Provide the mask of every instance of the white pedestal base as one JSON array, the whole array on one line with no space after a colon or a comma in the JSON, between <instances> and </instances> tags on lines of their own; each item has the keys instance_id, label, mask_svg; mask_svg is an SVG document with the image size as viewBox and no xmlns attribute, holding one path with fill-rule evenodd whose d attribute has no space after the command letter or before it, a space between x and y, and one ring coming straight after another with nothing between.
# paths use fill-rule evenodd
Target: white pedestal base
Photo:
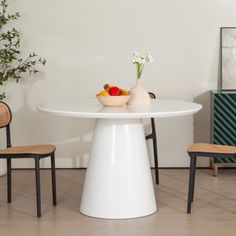
<instances>
[{"instance_id":1,"label":"white pedestal base","mask_svg":"<svg viewBox=\"0 0 236 236\"><path fill-rule=\"evenodd\" d=\"M150 169L148 158L143 126L139 119L98 119L96 125L93 141L93 144L84 186L80 210L83 214L94 217L112 219L119 219L132 218L144 216L154 213L156 210L156 204Z\"/></svg>"}]
</instances>

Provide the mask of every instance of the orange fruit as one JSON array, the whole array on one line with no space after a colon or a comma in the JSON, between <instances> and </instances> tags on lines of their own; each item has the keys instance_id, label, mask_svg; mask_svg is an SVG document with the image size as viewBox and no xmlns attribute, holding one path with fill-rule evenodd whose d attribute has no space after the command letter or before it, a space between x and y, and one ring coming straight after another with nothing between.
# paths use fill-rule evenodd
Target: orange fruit
<instances>
[{"instance_id":1,"label":"orange fruit","mask_svg":"<svg viewBox=\"0 0 236 236\"><path fill-rule=\"evenodd\" d=\"M129 95L129 91L124 89L120 89L121 95Z\"/></svg>"},{"instance_id":2,"label":"orange fruit","mask_svg":"<svg viewBox=\"0 0 236 236\"><path fill-rule=\"evenodd\" d=\"M99 92L98 96L110 96L107 90L102 90L104 91Z\"/></svg>"}]
</instances>

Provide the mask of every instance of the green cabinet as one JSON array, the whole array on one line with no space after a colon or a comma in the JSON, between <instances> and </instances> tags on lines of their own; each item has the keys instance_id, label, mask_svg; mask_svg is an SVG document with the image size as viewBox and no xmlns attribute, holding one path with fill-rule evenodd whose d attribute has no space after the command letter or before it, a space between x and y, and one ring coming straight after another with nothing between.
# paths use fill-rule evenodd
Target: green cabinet
<instances>
[{"instance_id":1,"label":"green cabinet","mask_svg":"<svg viewBox=\"0 0 236 236\"><path fill-rule=\"evenodd\" d=\"M212 94L212 136L212 142L216 144L232 145L236 146L236 91L234 92L213 91ZM217 175L217 169L220 163L236 163L236 159L234 159L214 158L214 162L213 165L215 172L214 174Z\"/></svg>"}]
</instances>

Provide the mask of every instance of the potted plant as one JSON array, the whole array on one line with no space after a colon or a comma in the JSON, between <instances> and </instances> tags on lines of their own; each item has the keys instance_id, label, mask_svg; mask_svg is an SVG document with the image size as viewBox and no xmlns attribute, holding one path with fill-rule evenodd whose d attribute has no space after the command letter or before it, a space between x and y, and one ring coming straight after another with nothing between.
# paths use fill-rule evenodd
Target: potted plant
<instances>
[{"instance_id":1,"label":"potted plant","mask_svg":"<svg viewBox=\"0 0 236 236\"><path fill-rule=\"evenodd\" d=\"M149 105L150 103L150 97L146 89L143 88L141 84L141 76L145 65L152 62L153 60L152 56L148 53L144 55L140 55L139 53L133 53L133 64L137 65L136 66L137 75L136 84L130 91L131 97L128 103L130 105Z\"/></svg>"},{"instance_id":2,"label":"potted plant","mask_svg":"<svg viewBox=\"0 0 236 236\"><path fill-rule=\"evenodd\" d=\"M9 80L15 80L17 83L22 78L23 74L28 73L29 75L34 74L38 72L37 65L41 64L45 66L46 60L42 58L37 56L34 52L29 54L26 58L21 57L20 44L20 35L18 30L14 28L6 29L9 22L14 21L12 20L17 20L20 16L19 11L12 14L8 13L8 4L7 0L1 0L0 3L0 85L4 84ZM3 100L6 96L5 91L0 94L0 100Z\"/></svg>"}]
</instances>

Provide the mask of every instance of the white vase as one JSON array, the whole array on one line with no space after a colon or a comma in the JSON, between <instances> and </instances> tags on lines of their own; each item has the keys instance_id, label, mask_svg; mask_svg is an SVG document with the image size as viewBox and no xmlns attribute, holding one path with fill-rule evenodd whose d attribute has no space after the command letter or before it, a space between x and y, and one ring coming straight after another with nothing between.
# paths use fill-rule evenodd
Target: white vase
<instances>
[{"instance_id":1,"label":"white vase","mask_svg":"<svg viewBox=\"0 0 236 236\"><path fill-rule=\"evenodd\" d=\"M142 87L140 79L138 79L136 80L136 84L130 91L131 97L128 103L128 105L136 106L145 105L150 105L150 97L148 92Z\"/></svg>"}]
</instances>

